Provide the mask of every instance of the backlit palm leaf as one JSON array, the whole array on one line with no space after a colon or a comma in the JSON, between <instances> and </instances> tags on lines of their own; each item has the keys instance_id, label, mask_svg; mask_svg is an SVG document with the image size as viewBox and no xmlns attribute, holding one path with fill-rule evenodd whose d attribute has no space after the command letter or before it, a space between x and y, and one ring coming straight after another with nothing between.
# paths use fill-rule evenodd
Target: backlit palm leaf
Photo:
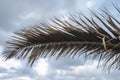
<instances>
[{"instance_id":1,"label":"backlit palm leaf","mask_svg":"<svg viewBox=\"0 0 120 80\"><path fill-rule=\"evenodd\" d=\"M120 30L119 25L120 27L120 21L110 14L110 12L104 10L101 14L97 13L91 11L91 12L93 15L93 16L89 18L84 15L81 15L77 18L74 16L69 17L69 20L62 20L55 18L57 19L52 20L52 24L44 22L38 25L34 25L33 27L27 29L23 29L17 32L15 32L15 36L13 36L11 40L7 42L7 46L3 54L6 59L6 60L14 57L18 58L23 59L27 57L28 58L28 62L30 65L34 65L32 64L41 57L43 57L43 58L55 56L57 58L68 56L72 58L74 58L74 56L78 56L82 54L85 54L86 56L93 55L93 57L98 57L100 61L101 60L104 60L105 64L107 64L109 68L114 67L117 69L120 69ZM117 6L115 6L115 7L119 14L120 10L118 6Z\"/></svg>"}]
</instances>

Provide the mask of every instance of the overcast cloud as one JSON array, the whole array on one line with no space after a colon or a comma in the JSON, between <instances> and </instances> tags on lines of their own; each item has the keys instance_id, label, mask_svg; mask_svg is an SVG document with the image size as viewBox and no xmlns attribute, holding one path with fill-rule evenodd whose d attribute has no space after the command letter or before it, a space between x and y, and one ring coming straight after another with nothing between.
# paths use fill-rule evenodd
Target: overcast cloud
<instances>
[{"instance_id":1,"label":"overcast cloud","mask_svg":"<svg viewBox=\"0 0 120 80\"><path fill-rule=\"evenodd\" d=\"M61 18L71 13L72 14L78 13L76 12L80 10L82 11L86 14L88 14L88 12L87 8L93 9L97 9L105 7L104 6L108 8L111 12L115 12L113 11L112 11L111 2L115 2L119 4L118 1L119 0L0 0L0 54L2 53L4 46L5 42L9 37L11 35L16 31L24 27L28 27L30 25L37 24L39 21L44 20L48 20L55 17L61 17ZM77 58L73 59L69 59L65 58L66 59L60 59L56 61L53 57L52 59L41 59L31 68L27 67L26 62L27 61L22 61L14 59L9 60L5 62L4 63L1 59L0 64L0 80L120 80L120 75L119 77L120 72L118 71L111 71L111 73L110 74L106 73L108 72L101 69L102 68L97 69L97 61L95 60L89 60L85 63L83 59L79 59Z\"/></svg>"}]
</instances>

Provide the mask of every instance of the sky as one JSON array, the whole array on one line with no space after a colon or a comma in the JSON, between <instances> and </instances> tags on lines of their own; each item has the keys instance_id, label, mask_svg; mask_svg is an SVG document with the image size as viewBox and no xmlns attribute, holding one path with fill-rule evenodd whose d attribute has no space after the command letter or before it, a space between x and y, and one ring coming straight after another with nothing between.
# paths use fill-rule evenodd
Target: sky
<instances>
[{"instance_id":1,"label":"sky","mask_svg":"<svg viewBox=\"0 0 120 80\"><path fill-rule=\"evenodd\" d=\"M76 14L79 10L86 14L84 15L89 15L88 9L91 9L96 10L101 9L104 7L105 7L109 10L114 14L115 14L111 2L119 4L119 1L117 0L0 0L0 53L1 55L5 45L5 43L13 33L14 32L24 27L30 27L30 25L36 24L40 22L41 21L53 19L54 17L58 17L62 19L64 17L69 15L70 14ZM53 59L55 58L48 59L44 59L42 58L34 64L32 68L29 68L26 64L26 60L21 60L11 59L5 62L2 61L2 57L0 55L0 80L120 80L120 75L119 77L120 71L113 70L108 74L107 70L101 68L97 68L98 61L89 59L85 62L84 61L82 58L76 58L72 59L64 58L60 58L59 60Z\"/></svg>"}]
</instances>

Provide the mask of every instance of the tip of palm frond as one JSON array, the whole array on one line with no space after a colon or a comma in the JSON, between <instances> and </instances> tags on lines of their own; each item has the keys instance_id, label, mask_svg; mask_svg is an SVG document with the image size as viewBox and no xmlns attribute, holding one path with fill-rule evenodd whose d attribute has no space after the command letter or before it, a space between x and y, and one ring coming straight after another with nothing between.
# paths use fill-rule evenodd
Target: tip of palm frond
<instances>
[{"instance_id":1,"label":"tip of palm frond","mask_svg":"<svg viewBox=\"0 0 120 80\"><path fill-rule=\"evenodd\" d=\"M3 53L4 57L7 59L13 58L14 57L22 59L28 58L28 63L32 66L34 62L40 58L41 57L43 58L55 56L57 59L61 57L69 56L69 57L73 58L82 54L87 54L87 56L92 55L99 58L99 60L104 60L105 64L106 65L110 65L107 67L112 68L114 65L116 69L119 69L120 67L120 42L120 29L119 24L120 26L120 21L107 11L102 10L101 13L96 13L92 11L90 11L93 15L90 17L88 17L84 15L83 14L76 18L77 17L72 16L68 18L70 20L61 20L56 18L52 20L52 24L50 23L44 22L38 25L34 25L33 27L26 29L21 29L20 31L16 32L15 31L15 36L13 36L11 40L7 42L7 46L5 51ZM114 4L115 9L120 13L119 11L120 9L116 6Z\"/></svg>"}]
</instances>

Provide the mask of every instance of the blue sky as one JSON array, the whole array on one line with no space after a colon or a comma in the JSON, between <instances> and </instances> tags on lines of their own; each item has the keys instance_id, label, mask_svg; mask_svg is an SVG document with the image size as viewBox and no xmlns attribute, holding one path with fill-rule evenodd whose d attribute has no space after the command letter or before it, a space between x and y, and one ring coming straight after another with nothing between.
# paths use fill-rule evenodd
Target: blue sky
<instances>
[{"instance_id":1,"label":"blue sky","mask_svg":"<svg viewBox=\"0 0 120 80\"><path fill-rule=\"evenodd\" d=\"M75 14L80 10L87 15L89 15L88 8L97 10L100 8L106 7L109 10L114 14L115 14L111 3L115 1L118 5L120 1L116 0L0 0L0 54L1 54L3 50L5 45L5 41L8 40L9 36L13 34L13 32L14 32L24 27L28 27L31 25L39 23L41 21L45 20L49 20L55 17L58 17L62 19L62 18L67 16L70 14ZM112 70L110 74L107 73L107 70L101 68L97 69L97 60L92 60L88 59L86 63L85 63L83 59L80 58L70 59L65 58L65 59L62 58L56 61L53 57L52 59L41 59L37 62L36 62L32 68L27 67L26 62L26 60L20 60L12 59L5 62L4 63L1 59L0 62L0 80L64 80L62 79L67 80L120 80L120 75L119 77L120 72L118 71Z\"/></svg>"}]
</instances>

